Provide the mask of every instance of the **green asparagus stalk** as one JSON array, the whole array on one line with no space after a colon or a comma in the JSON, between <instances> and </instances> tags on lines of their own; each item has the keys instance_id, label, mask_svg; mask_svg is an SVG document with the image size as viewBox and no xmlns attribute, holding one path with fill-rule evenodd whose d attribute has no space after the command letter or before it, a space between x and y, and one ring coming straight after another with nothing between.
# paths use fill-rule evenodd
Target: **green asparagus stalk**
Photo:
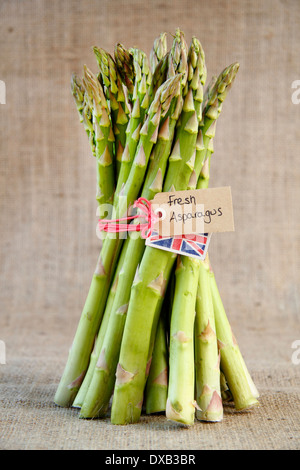
<instances>
[{"instance_id":1,"label":"green asparagus stalk","mask_svg":"<svg viewBox=\"0 0 300 470\"><path fill-rule=\"evenodd\" d=\"M213 302L217 336L221 358L221 368L224 374L234 401L235 406L237 410L244 410L250 408L259 404L258 400L259 394L247 368L236 340L232 332L221 297L219 292L214 274L210 266L210 283Z\"/></svg>"},{"instance_id":2,"label":"green asparagus stalk","mask_svg":"<svg viewBox=\"0 0 300 470\"><path fill-rule=\"evenodd\" d=\"M194 422L195 411L194 390L194 327L195 309L197 289L199 273L199 260L184 256L179 256L177 268L175 274L176 278L175 285L174 300L171 318L170 335L170 359L168 396L166 410L166 418L186 425L192 425Z\"/></svg>"},{"instance_id":3,"label":"green asparagus stalk","mask_svg":"<svg viewBox=\"0 0 300 470\"><path fill-rule=\"evenodd\" d=\"M103 82L106 94L106 97L110 104L112 122L113 124L113 130L115 138L115 151L117 176L118 176L122 155L125 147L126 139L126 129L128 124L130 111L127 105L121 79L115 63L111 55L101 48L94 47L93 49L100 71L99 79Z\"/></svg>"},{"instance_id":4,"label":"green asparagus stalk","mask_svg":"<svg viewBox=\"0 0 300 470\"><path fill-rule=\"evenodd\" d=\"M104 204L111 203L113 200L115 185L115 181L113 161L113 144L114 138L111 125L107 103L102 87L96 76L85 66L83 82L88 100L90 109L92 110L92 119L94 132L95 150L97 161L97 200L99 204Z\"/></svg>"},{"instance_id":5,"label":"green asparagus stalk","mask_svg":"<svg viewBox=\"0 0 300 470\"><path fill-rule=\"evenodd\" d=\"M95 337L99 329L109 291L110 282L114 272L122 242L120 238L107 235L104 241L90 288L69 354L68 360L54 399L56 404L62 406L71 406L78 391L86 372ZM160 123L167 113L173 97L177 93L181 77L179 75L169 79L159 88L149 109L148 115L140 135L140 139L133 164L128 178L123 190L123 199L118 199L115 213L126 214L128 208L138 197L153 146L156 142Z\"/></svg>"},{"instance_id":6,"label":"green asparagus stalk","mask_svg":"<svg viewBox=\"0 0 300 470\"><path fill-rule=\"evenodd\" d=\"M199 408L196 413L197 419L205 421L217 422L223 420L223 409L220 386L220 363L215 323L213 302L210 287L209 266L206 260L200 262L199 278L196 305L195 330L195 364L196 386L196 400Z\"/></svg>"},{"instance_id":7,"label":"green asparagus stalk","mask_svg":"<svg viewBox=\"0 0 300 470\"><path fill-rule=\"evenodd\" d=\"M125 322L126 307L129 301L132 283L145 247L145 241L141 238L137 239L131 239L122 271L121 279L118 284L116 297L114 303L107 333L100 354L102 361L96 369L87 395L81 411L81 417L88 417L101 416L101 410L104 410L109 399L112 393L115 380L115 374L119 353L118 347L121 343L122 336ZM182 108L182 100L181 91L185 83L186 75L179 74L180 80L167 114L159 129L158 138L151 157L151 162L143 188L141 196L147 199L151 199L153 195L162 190L162 184L171 147L176 124ZM183 54L181 60L185 60L185 54ZM103 360L105 360L105 367L103 367ZM124 315L119 315L121 310ZM175 72L180 68L177 66ZM183 70L182 65L179 70Z\"/></svg>"}]
</instances>

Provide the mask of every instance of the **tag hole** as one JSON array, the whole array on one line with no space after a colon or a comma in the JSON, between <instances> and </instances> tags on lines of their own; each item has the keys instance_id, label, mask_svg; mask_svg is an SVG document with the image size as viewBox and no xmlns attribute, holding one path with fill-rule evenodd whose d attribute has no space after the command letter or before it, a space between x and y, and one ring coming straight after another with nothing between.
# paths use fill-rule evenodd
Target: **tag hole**
<instances>
[{"instance_id":1,"label":"tag hole","mask_svg":"<svg viewBox=\"0 0 300 470\"><path fill-rule=\"evenodd\" d=\"M155 210L155 214L158 216L159 220L164 220L164 219L166 216L166 214L164 210L160 208L159 208Z\"/></svg>"}]
</instances>

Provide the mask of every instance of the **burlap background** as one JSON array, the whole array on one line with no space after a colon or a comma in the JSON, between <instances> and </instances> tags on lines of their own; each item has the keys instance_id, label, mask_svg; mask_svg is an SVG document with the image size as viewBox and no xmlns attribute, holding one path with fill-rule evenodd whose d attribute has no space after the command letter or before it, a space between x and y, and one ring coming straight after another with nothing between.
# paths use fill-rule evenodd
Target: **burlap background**
<instances>
[{"instance_id":1,"label":"burlap background","mask_svg":"<svg viewBox=\"0 0 300 470\"><path fill-rule=\"evenodd\" d=\"M298 0L216 0L92 1L0 0L0 79L6 83L6 105L0 105L1 149L0 193L1 197L0 279L1 285L0 340L6 343L6 365L0 365L0 449L299 449L300 427L300 366L292 362L292 342L300 338L299 317L300 238L299 234L300 170L299 155L300 105L292 103L292 82L300 78L300 4ZM261 393L261 407L249 413L236 414L231 407L227 407L223 422L215 425L198 423L191 429L183 429L165 420L164 416L142 418L138 425L114 428L108 421L78 421L76 410L58 409L52 401L78 321L98 254L98 240L95 234L95 161L90 155L87 139L79 122L69 88L70 77L73 70L80 73L85 62L93 71L97 69L90 46L98 45L111 52L118 41L129 47L135 45L149 53L154 38L163 30L172 34L178 25L184 31L188 42L194 34L200 39L205 49L209 78L234 61L240 61L240 71L218 123L213 161L211 186L232 186L236 232L213 236L210 253L229 318L249 368Z\"/></svg>"}]
</instances>

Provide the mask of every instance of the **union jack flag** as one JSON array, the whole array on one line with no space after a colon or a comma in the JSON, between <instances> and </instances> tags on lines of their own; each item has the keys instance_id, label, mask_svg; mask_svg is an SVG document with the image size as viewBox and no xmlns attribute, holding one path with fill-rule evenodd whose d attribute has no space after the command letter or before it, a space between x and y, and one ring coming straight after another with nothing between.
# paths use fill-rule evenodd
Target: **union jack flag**
<instances>
[{"instance_id":1,"label":"union jack flag","mask_svg":"<svg viewBox=\"0 0 300 470\"><path fill-rule=\"evenodd\" d=\"M199 259L205 259L208 248L209 242L210 242L211 234L205 233L206 234L190 235L183 235L171 237L166 237L160 236L157 231L153 231L150 236L146 240L146 245L163 250L168 251L182 255L193 257Z\"/></svg>"}]
</instances>

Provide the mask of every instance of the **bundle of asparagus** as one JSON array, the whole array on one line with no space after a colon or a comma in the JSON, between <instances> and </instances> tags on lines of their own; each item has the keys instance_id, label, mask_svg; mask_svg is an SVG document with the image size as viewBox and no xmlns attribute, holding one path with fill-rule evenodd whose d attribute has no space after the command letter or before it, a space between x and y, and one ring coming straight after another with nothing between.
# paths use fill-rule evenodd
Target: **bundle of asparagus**
<instances>
[{"instance_id":1,"label":"bundle of asparagus","mask_svg":"<svg viewBox=\"0 0 300 470\"><path fill-rule=\"evenodd\" d=\"M64 371L54 399L56 405L80 408L79 418L99 418L109 416L113 425L138 422L142 413L165 413L166 418L187 425L192 425L196 420L217 422L222 420L224 402L231 400L239 411L258 404L258 394L232 332L208 257L203 261L146 246L144 237L105 233L101 243L100 254ZM97 177L96 197L102 218L107 214L107 207L111 204L110 219L127 218L139 196L150 201L158 192L208 188L217 118L222 110L224 101L238 71L239 63L229 65L206 86L207 73L204 50L195 36L188 47L182 31L177 28L169 51L166 32L156 38L149 56L136 47L126 49L121 43L115 46L114 57L101 48L93 47L99 71L95 74L84 65L83 78L72 75L71 86L80 119L86 131L92 152L96 159Z\"/></svg>"}]
</instances>

